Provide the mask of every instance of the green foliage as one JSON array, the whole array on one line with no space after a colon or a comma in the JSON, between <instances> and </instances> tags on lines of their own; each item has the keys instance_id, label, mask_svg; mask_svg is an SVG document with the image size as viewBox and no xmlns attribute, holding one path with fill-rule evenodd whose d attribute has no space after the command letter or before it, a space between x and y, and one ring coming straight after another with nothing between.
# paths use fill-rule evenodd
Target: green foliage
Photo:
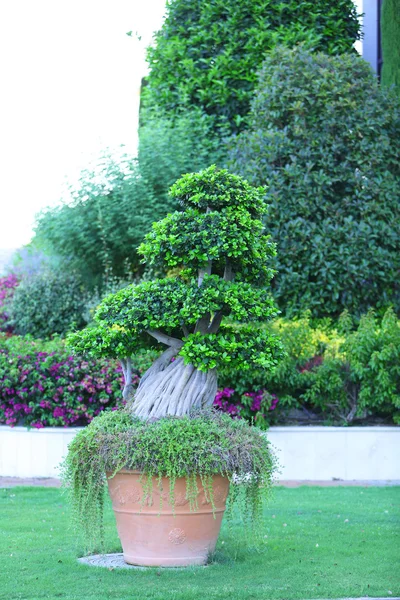
<instances>
[{"instance_id":1,"label":"green foliage","mask_svg":"<svg viewBox=\"0 0 400 600\"><path fill-rule=\"evenodd\" d=\"M146 237L139 250L151 265L165 264L171 267L185 267L191 275L195 270L207 267L209 261L213 261L217 272L229 263L238 279L263 284L268 283L274 273L267 264L271 257L275 255L275 245L263 231L263 225L259 218L266 210L262 200L263 189L250 186L243 179L212 166L202 172L183 176L171 189L171 194L181 202L184 211L171 214L161 221L154 224L152 230Z\"/></svg>"},{"instance_id":2,"label":"green foliage","mask_svg":"<svg viewBox=\"0 0 400 600\"><path fill-rule=\"evenodd\" d=\"M265 185L268 189L269 210L265 218L266 229L277 243L278 251L276 262L278 274L273 283L275 296L279 304L290 312L310 309L315 317L337 316L346 308L355 315L366 312L370 306L382 309L392 304L400 312L400 290L398 274L400 267L400 120L400 104L394 96L381 89L367 63L357 56L330 57L323 54L311 53L301 47L294 50L278 47L270 52L263 65L249 120L249 129L231 142L231 168L256 185Z\"/></svg>"},{"instance_id":3,"label":"green foliage","mask_svg":"<svg viewBox=\"0 0 400 600\"><path fill-rule=\"evenodd\" d=\"M378 318L372 309L355 324L347 312L342 314L336 326L322 327L313 324L308 313L297 319L276 319L267 325L261 326L261 331L265 330L280 339L284 352L283 357L272 370L261 368L254 362L247 368L233 368L234 363L223 363L220 368L219 387L233 390L238 397L229 399L246 407L246 399L243 395L251 390L257 393L263 401L273 395L280 399L272 417L280 423L290 421L290 409L300 410L306 419L311 417L321 422L341 425L375 420L400 423L400 323L392 309L388 309L382 318ZM247 403L253 401L251 396Z\"/></svg>"},{"instance_id":4,"label":"green foliage","mask_svg":"<svg viewBox=\"0 0 400 600\"><path fill-rule=\"evenodd\" d=\"M163 112L174 114L182 108L198 107L204 113L213 117L216 125L226 125L234 131L243 126L257 78L257 73L265 56L278 43L294 46L299 43L304 43L311 48L334 54L351 51L354 41L359 38L359 24L354 3L350 0L341 0L327 4L326 0L299 2L295 0L235 0L228 2L221 0L209 0L202 2L195 0L173 0L167 4L167 14L161 29L155 36L155 43L148 51L149 75L144 93L145 104L157 106Z\"/></svg>"},{"instance_id":5,"label":"green foliage","mask_svg":"<svg viewBox=\"0 0 400 600\"><path fill-rule=\"evenodd\" d=\"M13 326L16 333L22 335L30 334L35 337L48 337L55 334L65 334L73 328L80 327L85 324L83 316L84 306L84 289L81 278L72 273L45 271L23 280L15 291L10 307L10 322Z\"/></svg>"},{"instance_id":6,"label":"green foliage","mask_svg":"<svg viewBox=\"0 0 400 600\"><path fill-rule=\"evenodd\" d=\"M139 249L151 265L177 267L181 268L180 276L143 282L137 285L132 285L106 297L100 305L94 318L98 326L70 336L69 343L79 352L89 352L97 356L127 356L139 347L148 347L151 336L167 344L166 336L184 337L181 355L199 369L205 371L230 360L239 368L242 361L272 368L281 354L280 345L275 337L243 328L224 334L217 333L223 316L240 322L265 321L276 315L276 309L266 287L273 274L267 263L275 253L275 246L263 232L263 226L259 218L265 211L262 188L254 188L241 178L212 166L202 172L183 176L171 189L171 195L179 201L183 210L173 213L154 225ZM163 339L157 333L161 328Z\"/></svg>"},{"instance_id":7,"label":"green foliage","mask_svg":"<svg viewBox=\"0 0 400 600\"><path fill-rule=\"evenodd\" d=\"M59 205L44 211L38 218L34 241L49 254L60 256L67 265L80 273L89 287L101 286L110 274L120 278L129 278L140 267L136 249L149 225L149 216L145 209L146 203L152 204L152 192L150 187L140 174L136 162L127 155L117 158L105 155L98 165L82 171L78 185L69 190L69 196Z\"/></svg>"},{"instance_id":8,"label":"green foliage","mask_svg":"<svg viewBox=\"0 0 400 600\"><path fill-rule=\"evenodd\" d=\"M398 0L384 0L381 11L381 41L383 58L383 62L381 76L381 82L383 86L388 87L393 86L398 94L400 93L400 13Z\"/></svg>"},{"instance_id":9,"label":"green foliage","mask_svg":"<svg viewBox=\"0 0 400 600\"><path fill-rule=\"evenodd\" d=\"M221 167L226 157L226 151L224 145L220 144L212 134L213 122L212 118L202 114L198 109L189 109L177 114L165 116L153 107L141 112L140 119L142 123L139 129L139 145L138 158L140 174L150 187L152 193L140 207L143 215L143 229L146 234L152 223L164 217L168 212L176 210L178 206L176 199L168 193L169 189L177 179L186 173L193 171L200 171L215 162Z\"/></svg>"},{"instance_id":10,"label":"green foliage","mask_svg":"<svg viewBox=\"0 0 400 600\"><path fill-rule=\"evenodd\" d=\"M311 388L304 394L304 399L324 409L329 408L340 419L346 422L373 414L387 415L393 418L395 422L400 423L400 324L393 311L388 309L380 323L373 310L361 318L357 329L347 335L344 343L340 345L339 352L328 354L325 361L317 370Z\"/></svg>"},{"instance_id":11,"label":"green foliage","mask_svg":"<svg viewBox=\"0 0 400 600\"><path fill-rule=\"evenodd\" d=\"M174 504L174 486L177 478L186 477L187 493L191 510L196 510L197 475L208 493L213 504L211 479L214 474L220 474L241 483L231 484L230 502L241 499L239 489L244 490L245 510L252 512L251 516L254 520L260 517L261 500L270 490L276 462L269 443L257 428L250 428L242 421L235 421L226 415L211 411L181 418L164 418L152 423L133 418L124 411L104 412L76 436L69 446L69 453L63 464L63 480L70 493L75 523L84 534L89 548L94 547L102 535L102 521L106 472L113 474L123 467L141 471L144 490L143 505L152 494L152 478L169 477L169 500Z\"/></svg>"},{"instance_id":12,"label":"green foliage","mask_svg":"<svg viewBox=\"0 0 400 600\"><path fill-rule=\"evenodd\" d=\"M264 330L256 330L250 326L237 328L223 326L217 334L203 334L199 332L191 334L185 339L185 344L180 353L184 358L186 364L191 364L200 370L207 371L208 369L219 368L224 365L235 371L245 371L255 367L261 367L268 372L273 370L283 356L282 348L279 338Z\"/></svg>"}]
</instances>

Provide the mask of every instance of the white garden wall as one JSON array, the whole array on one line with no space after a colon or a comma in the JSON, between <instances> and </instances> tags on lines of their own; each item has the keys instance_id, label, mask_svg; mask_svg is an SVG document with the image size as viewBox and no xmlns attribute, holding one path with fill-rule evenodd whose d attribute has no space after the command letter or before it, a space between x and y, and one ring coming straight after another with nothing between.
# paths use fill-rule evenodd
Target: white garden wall
<instances>
[{"instance_id":1,"label":"white garden wall","mask_svg":"<svg viewBox=\"0 0 400 600\"><path fill-rule=\"evenodd\" d=\"M307 426L299 427L273 427L266 433L277 451L282 468L280 476L281 480L316 480L325 481L335 479L350 480L379 480L383 481L400 480L400 427L354 427L348 428ZM28 430L22 427L11 428L6 426L0 426L0 476L23 477L58 477L58 466L78 428L48 428L37 430Z\"/></svg>"},{"instance_id":2,"label":"white garden wall","mask_svg":"<svg viewBox=\"0 0 400 600\"><path fill-rule=\"evenodd\" d=\"M353 480L400 480L400 427L322 427L316 426L288 427L272 427L267 434L270 441L277 448L279 460L282 466L280 479L287 480L330 480L334 479Z\"/></svg>"}]
</instances>

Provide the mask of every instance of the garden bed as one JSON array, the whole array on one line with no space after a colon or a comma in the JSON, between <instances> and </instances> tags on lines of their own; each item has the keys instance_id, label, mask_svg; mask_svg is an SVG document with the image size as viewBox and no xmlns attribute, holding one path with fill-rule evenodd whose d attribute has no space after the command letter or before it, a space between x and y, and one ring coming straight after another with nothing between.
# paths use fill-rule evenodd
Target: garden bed
<instances>
[{"instance_id":1,"label":"garden bed","mask_svg":"<svg viewBox=\"0 0 400 600\"><path fill-rule=\"evenodd\" d=\"M282 468L279 478L283 480L308 480L325 481L335 479L350 480L377 480L381 481L400 480L400 427L393 426L371 427L282 426L270 428L267 434L272 444L276 447ZM28 429L24 427L16 427L0 426L0 476L21 477L58 477L58 465L66 454L68 443L72 440L79 428L58 428Z\"/></svg>"}]
</instances>

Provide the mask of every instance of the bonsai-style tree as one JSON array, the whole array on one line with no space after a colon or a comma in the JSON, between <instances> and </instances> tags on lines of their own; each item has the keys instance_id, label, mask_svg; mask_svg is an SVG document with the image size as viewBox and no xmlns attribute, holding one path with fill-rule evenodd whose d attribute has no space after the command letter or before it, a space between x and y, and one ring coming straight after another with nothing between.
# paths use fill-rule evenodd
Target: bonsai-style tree
<instances>
[{"instance_id":1,"label":"bonsai-style tree","mask_svg":"<svg viewBox=\"0 0 400 600\"><path fill-rule=\"evenodd\" d=\"M169 415L183 416L193 409L212 405L217 389L217 368L227 364L233 369L248 369L255 365L269 370L275 365L282 352L279 341L261 327L256 327L250 322L265 322L277 313L268 291L268 285L274 273L268 263L275 254L275 245L264 231L260 218L266 211L264 188L252 186L242 178L211 166L203 171L184 175L172 187L169 194L179 202L182 209L155 223L138 250L147 262L174 275L127 287L109 296L100 304L95 315L96 327L90 327L69 337L69 342L77 352L88 352L94 355L120 358L125 378L124 397L132 414L144 419L156 419ZM131 357L141 348L155 343L162 344L166 349L143 376L137 391L133 394ZM222 324L224 317L228 324Z\"/></svg>"}]
</instances>

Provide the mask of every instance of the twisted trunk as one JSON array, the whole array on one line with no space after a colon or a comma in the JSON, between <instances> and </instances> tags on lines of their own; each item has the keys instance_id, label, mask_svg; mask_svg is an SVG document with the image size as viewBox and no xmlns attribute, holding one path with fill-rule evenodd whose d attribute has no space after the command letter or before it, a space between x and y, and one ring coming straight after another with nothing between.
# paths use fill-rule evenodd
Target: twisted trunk
<instances>
[{"instance_id":1,"label":"twisted trunk","mask_svg":"<svg viewBox=\"0 0 400 600\"><path fill-rule=\"evenodd\" d=\"M130 404L130 410L132 414L144 419L158 419L168 415L183 416L188 414L192 409L204 407L213 403L217 389L217 375L215 369L204 372L200 371L191 365L185 365L181 356L173 361L171 360L177 352L176 348L168 348L155 362L143 376L133 400Z\"/></svg>"},{"instance_id":2,"label":"twisted trunk","mask_svg":"<svg viewBox=\"0 0 400 600\"><path fill-rule=\"evenodd\" d=\"M124 376L124 386L122 395L125 401L129 402L133 396L134 392L134 387L132 381L132 365L131 360L128 356L127 358L121 358L120 361Z\"/></svg>"}]
</instances>

